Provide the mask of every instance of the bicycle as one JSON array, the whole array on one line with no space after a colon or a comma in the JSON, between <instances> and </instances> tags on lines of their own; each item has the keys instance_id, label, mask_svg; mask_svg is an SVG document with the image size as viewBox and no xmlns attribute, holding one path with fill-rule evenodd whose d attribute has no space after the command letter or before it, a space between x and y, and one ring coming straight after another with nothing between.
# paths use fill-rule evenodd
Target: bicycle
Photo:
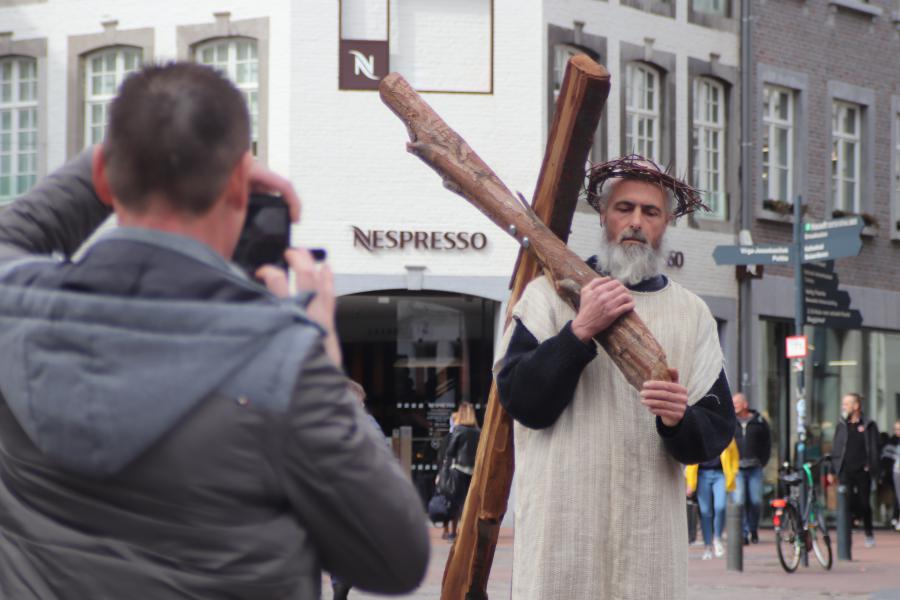
<instances>
[{"instance_id":1,"label":"bicycle","mask_svg":"<svg viewBox=\"0 0 900 600\"><path fill-rule=\"evenodd\" d=\"M804 554L812 552L821 566L828 571L832 566L832 549L822 504L818 499L811 469L831 460L827 454L815 462L803 464L802 471L790 467L786 464L779 472L779 480L788 486L789 492L785 497L772 500L771 504L775 510L774 519L777 554L785 572L792 573L797 569ZM801 489L805 487L808 493L804 511L800 510Z\"/></svg>"}]
</instances>

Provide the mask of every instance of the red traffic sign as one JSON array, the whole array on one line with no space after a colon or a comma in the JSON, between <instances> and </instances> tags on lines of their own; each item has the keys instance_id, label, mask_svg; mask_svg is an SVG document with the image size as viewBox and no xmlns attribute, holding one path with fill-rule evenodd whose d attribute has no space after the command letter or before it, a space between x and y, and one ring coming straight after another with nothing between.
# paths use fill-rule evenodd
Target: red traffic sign
<instances>
[{"instance_id":1,"label":"red traffic sign","mask_svg":"<svg viewBox=\"0 0 900 600\"><path fill-rule=\"evenodd\" d=\"M803 358L807 356L807 336L788 336L786 339L786 358L792 359L795 358Z\"/></svg>"}]
</instances>

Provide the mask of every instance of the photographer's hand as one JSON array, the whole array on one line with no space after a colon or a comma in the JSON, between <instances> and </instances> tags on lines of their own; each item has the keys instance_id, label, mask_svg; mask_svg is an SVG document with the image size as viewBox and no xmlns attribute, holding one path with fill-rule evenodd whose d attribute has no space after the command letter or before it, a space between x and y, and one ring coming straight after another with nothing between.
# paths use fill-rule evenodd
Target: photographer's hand
<instances>
[{"instance_id":1,"label":"photographer's hand","mask_svg":"<svg viewBox=\"0 0 900 600\"><path fill-rule=\"evenodd\" d=\"M280 195L289 206L291 221L295 223L299 221L301 209L301 201L289 180L269 170L258 162L254 161L249 173L250 192L271 193Z\"/></svg>"},{"instance_id":2,"label":"photographer's hand","mask_svg":"<svg viewBox=\"0 0 900 600\"><path fill-rule=\"evenodd\" d=\"M339 368L343 362L335 326L336 302L332 272L327 264L317 266L310 253L304 249L291 248L286 251L285 257L296 278L296 286L298 290L312 291L316 294L306 309L308 316L326 331L326 337L324 342L326 353ZM255 274L275 296L287 298L290 293L287 275L283 270L271 265L267 265L260 268Z\"/></svg>"}]
</instances>

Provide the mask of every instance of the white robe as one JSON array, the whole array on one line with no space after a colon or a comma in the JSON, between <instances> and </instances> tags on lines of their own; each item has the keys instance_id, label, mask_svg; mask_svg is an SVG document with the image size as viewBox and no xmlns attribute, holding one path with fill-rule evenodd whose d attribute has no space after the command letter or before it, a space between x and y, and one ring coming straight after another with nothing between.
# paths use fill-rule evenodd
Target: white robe
<instances>
[{"instance_id":1,"label":"white robe","mask_svg":"<svg viewBox=\"0 0 900 600\"><path fill-rule=\"evenodd\" d=\"M627 382L599 345L598 354L583 370L572 401L552 427L535 431L516 422L514 432L516 467L513 600L577 600L686 599L687 589L687 535L683 467L667 453L655 428L655 417L640 403L639 394ZM718 339L716 323L704 301L671 280L664 289L653 292L633 292L637 312L665 350L669 366L677 368L692 404L704 396L720 375L724 362ZM513 313L540 342L555 335L576 313L556 294L548 279L541 277L529 284ZM498 356L505 356L513 326L506 331ZM495 364L495 374L502 365L502 359Z\"/></svg>"}]
</instances>

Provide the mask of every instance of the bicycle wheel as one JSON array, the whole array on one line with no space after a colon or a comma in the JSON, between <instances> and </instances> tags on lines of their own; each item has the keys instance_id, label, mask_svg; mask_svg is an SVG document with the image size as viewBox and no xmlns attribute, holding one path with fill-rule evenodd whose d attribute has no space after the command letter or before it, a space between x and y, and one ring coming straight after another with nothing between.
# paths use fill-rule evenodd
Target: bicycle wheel
<instances>
[{"instance_id":1,"label":"bicycle wheel","mask_svg":"<svg viewBox=\"0 0 900 600\"><path fill-rule=\"evenodd\" d=\"M789 504L784 507L782 516L780 529L776 533L776 547L778 556L783 569L789 573L794 572L800 564L802 537L798 512L793 505Z\"/></svg>"},{"instance_id":2,"label":"bicycle wheel","mask_svg":"<svg viewBox=\"0 0 900 600\"><path fill-rule=\"evenodd\" d=\"M817 510L816 519L816 526L810 528L810 532L812 539L812 548L817 560L824 569L829 570L832 566L832 551L830 538L825 520L821 510Z\"/></svg>"}]
</instances>

